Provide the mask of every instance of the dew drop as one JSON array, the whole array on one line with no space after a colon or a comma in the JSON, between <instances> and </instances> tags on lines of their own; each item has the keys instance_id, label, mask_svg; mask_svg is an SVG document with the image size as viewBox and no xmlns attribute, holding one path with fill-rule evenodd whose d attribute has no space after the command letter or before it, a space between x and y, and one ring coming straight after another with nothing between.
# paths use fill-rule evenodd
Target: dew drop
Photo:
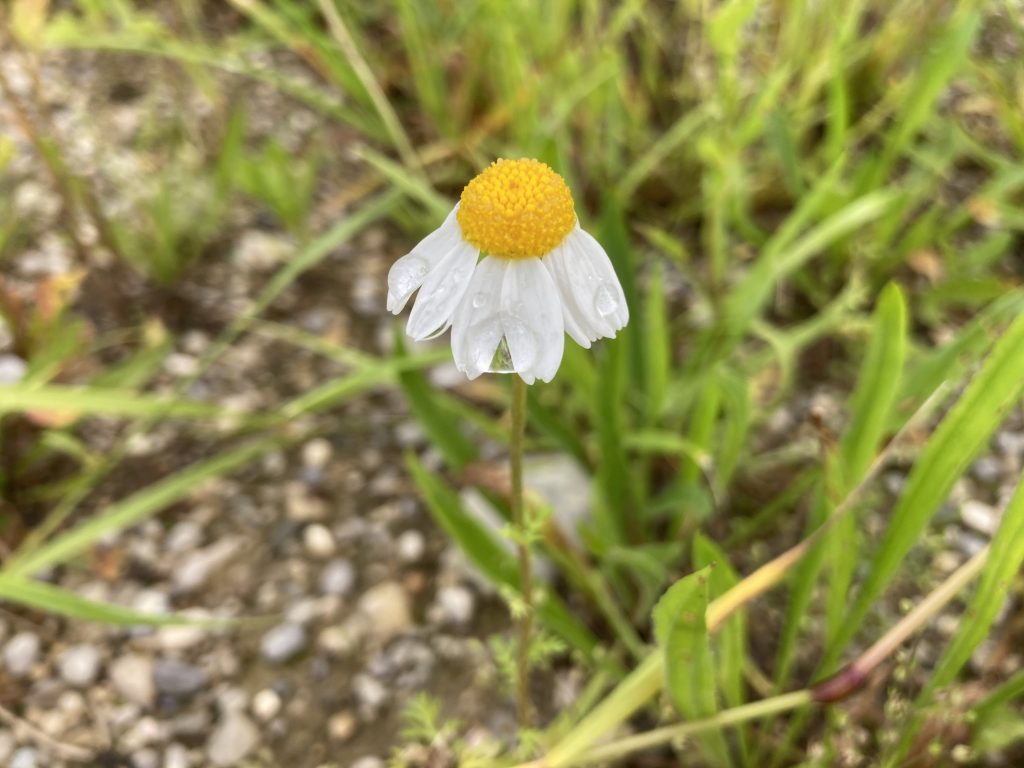
<instances>
[{"instance_id":1,"label":"dew drop","mask_svg":"<svg viewBox=\"0 0 1024 768\"><path fill-rule=\"evenodd\" d=\"M532 367L537 356L538 348L536 336L525 323L516 317L505 319L505 333L509 347L516 347L516 361L520 370L527 370Z\"/></svg>"},{"instance_id":2,"label":"dew drop","mask_svg":"<svg viewBox=\"0 0 1024 768\"><path fill-rule=\"evenodd\" d=\"M487 304L488 300L488 294L482 292L478 292L473 296L472 301L472 306L478 309L483 307Z\"/></svg>"},{"instance_id":3,"label":"dew drop","mask_svg":"<svg viewBox=\"0 0 1024 768\"><path fill-rule=\"evenodd\" d=\"M507 340L503 337L497 347L487 369L491 373L514 373L515 369L508 345Z\"/></svg>"},{"instance_id":4,"label":"dew drop","mask_svg":"<svg viewBox=\"0 0 1024 768\"><path fill-rule=\"evenodd\" d=\"M594 303L596 311L602 316L606 316L615 312L619 307L619 303L607 285L601 284L596 291Z\"/></svg>"},{"instance_id":5,"label":"dew drop","mask_svg":"<svg viewBox=\"0 0 1024 768\"><path fill-rule=\"evenodd\" d=\"M429 270L429 266L425 260L414 256L401 261L392 268L389 281L393 293L400 296L405 296L417 288L422 282Z\"/></svg>"}]
</instances>

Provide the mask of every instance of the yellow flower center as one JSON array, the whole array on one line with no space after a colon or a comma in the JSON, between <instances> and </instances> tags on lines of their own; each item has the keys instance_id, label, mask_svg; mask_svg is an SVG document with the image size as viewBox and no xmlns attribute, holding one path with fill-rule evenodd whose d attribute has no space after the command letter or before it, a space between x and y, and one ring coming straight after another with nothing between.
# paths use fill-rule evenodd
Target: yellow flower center
<instances>
[{"instance_id":1,"label":"yellow flower center","mask_svg":"<svg viewBox=\"0 0 1024 768\"><path fill-rule=\"evenodd\" d=\"M491 255L511 259L541 257L556 248L572 230L576 221L571 193L563 178L544 163L533 159L508 160L498 159L466 185L461 195L457 218L465 240Z\"/></svg>"}]
</instances>

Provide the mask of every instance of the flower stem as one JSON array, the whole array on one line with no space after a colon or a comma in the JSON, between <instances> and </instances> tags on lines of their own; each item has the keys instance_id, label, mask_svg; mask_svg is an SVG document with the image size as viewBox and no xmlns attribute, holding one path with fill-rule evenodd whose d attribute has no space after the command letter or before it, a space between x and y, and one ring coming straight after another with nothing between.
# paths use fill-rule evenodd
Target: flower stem
<instances>
[{"instance_id":1,"label":"flower stem","mask_svg":"<svg viewBox=\"0 0 1024 768\"><path fill-rule=\"evenodd\" d=\"M511 489L511 511L513 525L517 533L516 540L523 613L519 623L519 633L517 653L517 703L519 724L523 728L530 728L531 714L529 687L529 661L534 608L533 601L532 569L529 536L529 527L525 518L523 483L523 458L526 412L526 384L519 375L513 375L510 453Z\"/></svg>"}]
</instances>

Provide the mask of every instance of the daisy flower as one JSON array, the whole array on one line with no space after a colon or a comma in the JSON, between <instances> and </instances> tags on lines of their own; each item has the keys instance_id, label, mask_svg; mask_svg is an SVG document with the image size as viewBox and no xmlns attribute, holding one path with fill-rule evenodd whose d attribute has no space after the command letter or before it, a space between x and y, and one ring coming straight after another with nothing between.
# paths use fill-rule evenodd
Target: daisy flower
<instances>
[{"instance_id":1,"label":"daisy flower","mask_svg":"<svg viewBox=\"0 0 1024 768\"><path fill-rule=\"evenodd\" d=\"M420 291L407 322L407 334L418 341L433 338L451 328L455 365L472 380L485 372L516 373L529 385L537 379L550 382L559 368L563 354L565 333L586 349L598 338L611 338L628 323L629 313L619 280L603 247L578 224L570 191L564 180L546 164L532 159L498 159L466 185L458 203L439 228L393 265L388 276L387 310L398 315L416 291Z\"/></svg>"}]
</instances>

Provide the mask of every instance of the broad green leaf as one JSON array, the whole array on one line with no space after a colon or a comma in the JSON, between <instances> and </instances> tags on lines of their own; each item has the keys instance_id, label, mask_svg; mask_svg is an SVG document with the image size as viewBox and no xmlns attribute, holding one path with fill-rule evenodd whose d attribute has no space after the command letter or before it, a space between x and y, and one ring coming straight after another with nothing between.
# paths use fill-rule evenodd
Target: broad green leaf
<instances>
[{"instance_id":1,"label":"broad green leaf","mask_svg":"<svg viewBox=\"0 0 1024 768\"><path fill-rule=\"evenodd\" d=\"M669 588L654 607L652 619L658 650L663 660L665 689L677 710L684 719L697 719L713 715L718 710L715 680L715 671L706 622L711 565L682 578ZM723 764L728 764L728 750L720 731L701 739L701 746Z\"/></svg>"},{"instance_id":2,"label":"broad green leaf","mask_svg":"<svg viewBox=\"0 0 1024 768\"><path fill-rule=\"evenodd\" d=\"M922 451L909 478L904 492L891 517L891 522L883 538L865 581L831 649L832 655L846 646L875 602L889 583L932 515L948 494L954 483L982 449L1020 393L1024 380L1024 315L1021 315L1003 334L959 400L945 417Z\"/></svg>"}]
</instances>

